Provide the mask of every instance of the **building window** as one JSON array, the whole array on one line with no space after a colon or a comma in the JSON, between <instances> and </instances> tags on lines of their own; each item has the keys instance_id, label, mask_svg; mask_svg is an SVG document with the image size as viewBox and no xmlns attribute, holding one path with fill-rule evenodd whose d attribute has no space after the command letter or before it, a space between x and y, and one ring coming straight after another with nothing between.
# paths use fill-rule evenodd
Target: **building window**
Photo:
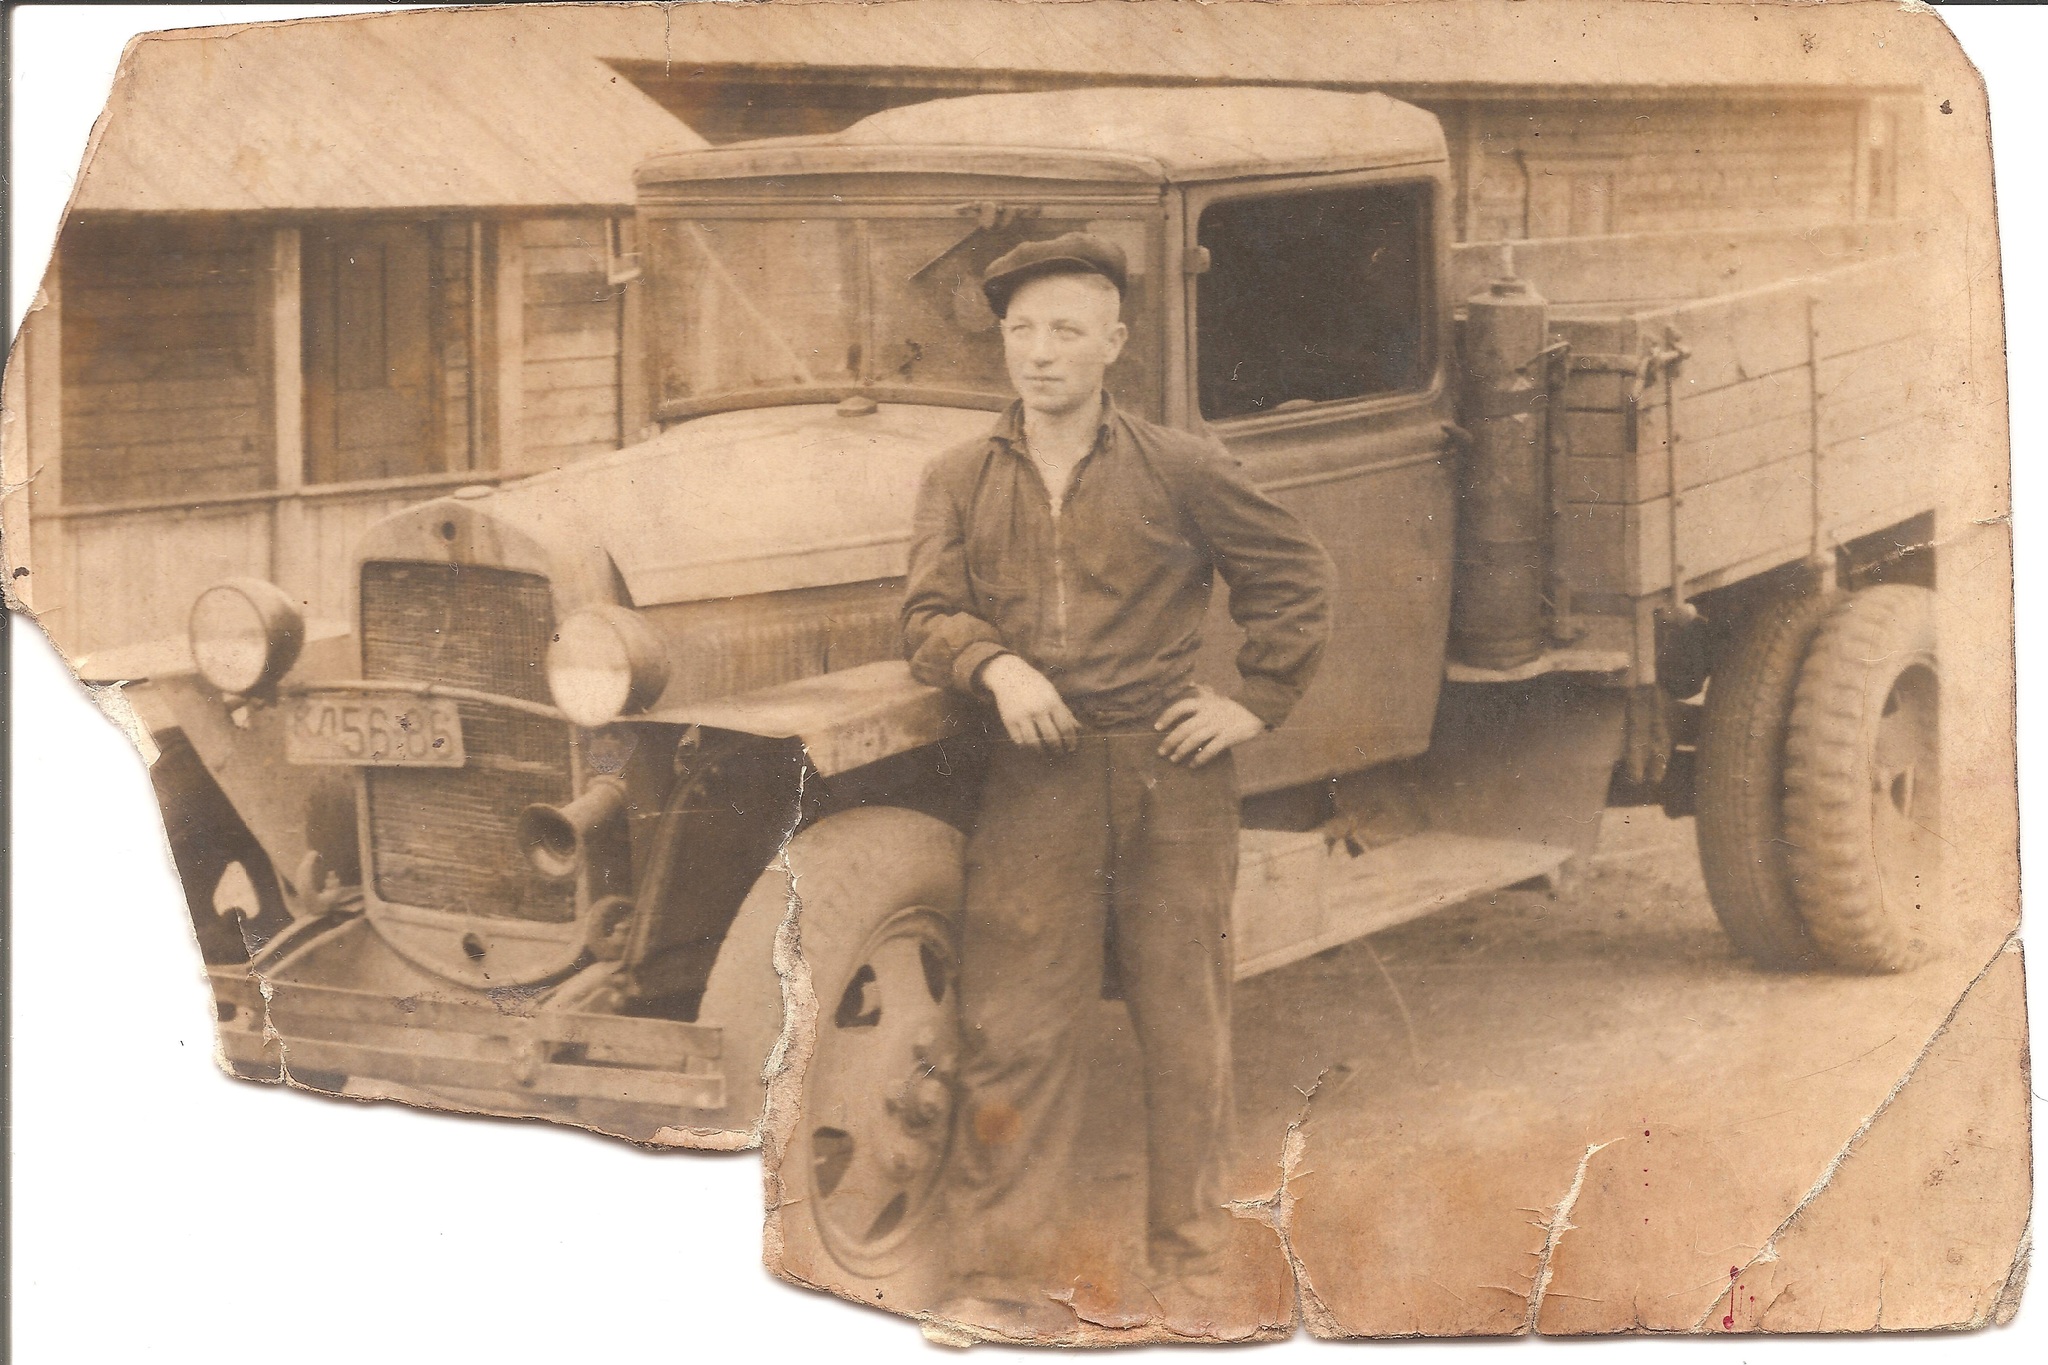
<instances>
[{"instance_id":1,"label":"building window","mask_svg":"<svg viewBox=\"0 0 2048 1365\"><path fill-rule=\"evenodd\" d=\"M1203 210L1197 238L1210 260L1197 289L1198 400L1203 418L1217 420L1418 388L1427 381L1425 306L1429 232L1428 186L1409 184L1224 200Z\"/></svg>"}]
</instances>

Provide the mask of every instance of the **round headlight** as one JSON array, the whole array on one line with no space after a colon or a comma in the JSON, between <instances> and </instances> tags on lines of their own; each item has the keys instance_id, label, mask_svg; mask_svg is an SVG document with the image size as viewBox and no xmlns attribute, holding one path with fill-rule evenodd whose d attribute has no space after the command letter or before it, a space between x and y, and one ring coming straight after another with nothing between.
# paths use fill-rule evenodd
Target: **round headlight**
<instances>
[{"instance_id":1,"label":"round headlight","mask_svg":"<svg viewBox=\"0 0 2048 1365\"><path fill-rule=\"evenodd\" d=\"M669 661L661 640L639 615L624 606L601 606L578 612L562 624L547 654L546 668L550 690L557 707L576 725L591 729L654 704L668 684Z\"/></svg>"},{"instance_id":2,"label":"round headlight","mask_svg":"<svg viewBox=\"0 0 2048 1365\"><path fill-rule=\"evenodd\" d=\"M226 693L245 696L277 682L297 660L304 638L303 620L294 602L277 586L259 579L229 579L206 589L195 602L189 620L190 647L196 668L208 683Z\"/></svg>"}]
</instances>

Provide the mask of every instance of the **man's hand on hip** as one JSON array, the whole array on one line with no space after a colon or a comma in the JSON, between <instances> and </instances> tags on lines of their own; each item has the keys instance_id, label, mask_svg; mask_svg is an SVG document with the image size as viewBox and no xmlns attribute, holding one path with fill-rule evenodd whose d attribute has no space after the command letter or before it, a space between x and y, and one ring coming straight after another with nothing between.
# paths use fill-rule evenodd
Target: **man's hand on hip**
<instances>
[{"instance_id":1,"label":"man's hand on hip","mask_svg":"<svg viewBox=\"0 0 2048 1365\"><path fill-rule=\"evenodd\" d=\"M1167 732L1158 753L1173 763L1200 767L1233 747L1264 732L1265 724L1242 704L1198 684L1194 694L1171 703L1155 722L1154 729Z\"/></svg>"},{"instance_id":2,"label":"man's hand on hip","mask_svg":"<svg viewBox=\"0 0 2048 1365\"><path fill-rule=\"evenodd\" d=\"M1019 746L1032 749L1073 751L1081 728L1052 682L1018 655L1003 654L990 661L981 671L978 682L992 696L1009 737Z\"/></svg>"}]
</instances>

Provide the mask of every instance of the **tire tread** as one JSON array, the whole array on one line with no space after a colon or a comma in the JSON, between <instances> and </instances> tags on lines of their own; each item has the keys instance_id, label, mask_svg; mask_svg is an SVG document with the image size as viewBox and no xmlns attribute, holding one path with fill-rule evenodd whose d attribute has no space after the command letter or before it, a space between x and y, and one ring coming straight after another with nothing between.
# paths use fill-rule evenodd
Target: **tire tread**
<instances>
[{"instance_id":1,"label":"tire tread","mask_svg":"<svg viewBox=\"0 0 2048 1365\"><path fill-rule=\"evenodd\" d=\"M1911 965L1915 951L1902 923L1887 910L1871 846L1872 837L1867 771L1871 666L1932 637L1931 595L1924 588L1884 584L1853 594L1823 623L1800 679L1787 738L1786 836L1795 892L1810 932L1825 957L1838 966L1866 972L1893 972Z\"/></svg>"},{"instance_id":2,"label":"tire tread","mask_svg":"<svg viewBox=\"0 0 2048 1365\"><path fill-rule=\"evenodd\" d=\"M1783 843L1781 806L1787 732L1801 666L1830 606L1829 597L1788 593L1767 600L1756 609L1725 660L1715 669L1708 691L1699 746L1696 833L1703 873L1712 906L1735 948L1761 966L1784 970L1810 968L1821 957L1800 916Z\"/></svg>"}]
</instances>

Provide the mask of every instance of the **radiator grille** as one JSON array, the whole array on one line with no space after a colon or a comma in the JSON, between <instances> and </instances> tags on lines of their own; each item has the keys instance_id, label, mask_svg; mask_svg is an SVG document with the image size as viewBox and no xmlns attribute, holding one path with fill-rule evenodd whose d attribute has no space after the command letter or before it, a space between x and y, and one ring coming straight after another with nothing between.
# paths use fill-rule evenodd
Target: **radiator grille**
<instances>
[{"instance_id":1,"label":"radiator grille","mask_svg":"<svg viewBox=\"0 0 2048 1365\"><path fill-rule=\"evenodd\" d=\"M528 803L564 803L571 795L569 732L567 726L500 707L459 701L467 761L463 769L371 768L367 774L369 831L377 895L385 901L486 916L565 922L575 914L573 884L542 879L533 873L513 834L517 814ZM475 566L375 562L364 565L360 584L364 677L463 686L532 701L547 700L543 658L555 626L549 584L540 576Z\"/></svg>"},{"instance_id":2,"label":"radiator grille","mask_svg":"<svg viewBox=\"0 0 2048 1365\"><path fill-rule=\"evenodd\" d=\"M441 683L490 691L530 701L548 701L543 661L555 625L549 583L540 576L478 566L374 562L362 566L362 631L365 676Z\"/></svg>"}]
</instances>

